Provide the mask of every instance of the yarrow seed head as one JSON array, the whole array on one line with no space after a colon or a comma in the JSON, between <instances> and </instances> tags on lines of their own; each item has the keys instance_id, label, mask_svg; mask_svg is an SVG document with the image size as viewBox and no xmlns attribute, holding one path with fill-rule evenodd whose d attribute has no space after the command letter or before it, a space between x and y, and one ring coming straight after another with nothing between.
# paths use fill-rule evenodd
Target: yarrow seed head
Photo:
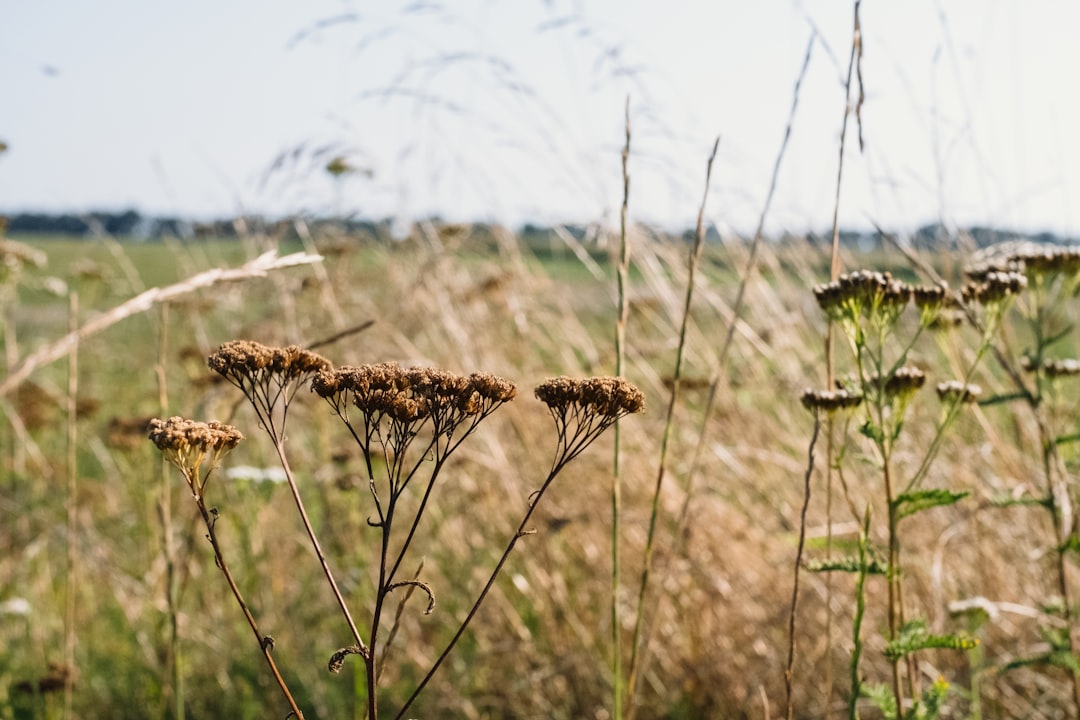
<instances>
[{"instance_id":1,"label":"yarrow seed head","mask_svg":"<svg viewBox=\"0 0 1080 720\"><path fill-rule=\"evenodd\" d=\"M800 399L804 407L812 411L821 410L831 414L839 410L849 410L857 407L863 402L863 397L845 389L835 390L823 390L805 389L801 395Z\"/></svg>"},{"instance_id":2,"label":"yarrow seed head","mask_svg":"<svg viewBox=\"0 0 1080 720\"><path fill-rule=\"evenodd\" d=\"M1066 377L1080 375L1080 360L1072 358L1065 359L1044 360L1042 367L1044 372L1047 377L1054 378ZM1036 369L1034 361L1030 357L1024 356L1020 361L1021 366L1025 371L1034 372Z\"/></svg>"},{"instance_id":3,"label":"yarrow seed head","mask_svg":"<svg viewBox=\"0 0 1080 720\"><path fill-rule=\"evenodd\" d=\"M955 403L974 403L982 393L982 388L974 384L966 384L957 380L950 380L937 385L936 390L938 397L942 402Z\"/></svg>"},{"instance_id":4,"label":"yarrow seed head","mask_svg":"<svg viewBox=\"0 0 1080 720\"><path fill-rule=\"evenodd\" d=\"M244 437L242 433L234 427L214 421L206 423L174 416L166 420L155 418L150 421L148 437L162 452L167 460L181 470L196 497L200 496L206 476L216 467L222 457L237 446ZM209 465L200 478L200 467L209 456Z\"/></svg>"},{"instance_id":5,"label":"yarrow seed head","mask_svg":"<svg viewBox=\"0 0 1080 720\"><path fill-rule=\"evenodd\" d=\"M622 378L610 377L595 377L582 380L578 380L567 377L560 377L547 380L536 387L534 391L535 396L547 405L553 411L565 412L569 408L582 413L616 419L627 414L644 411L644 396L638 388Z\"/></svg>"},{"instance_id":6,"label":"yarrow seed head","mask_svg":"<svg viewBox=\"0 0 1080 720\"><path fill-rule=\"evenodd\" d=\"M986 273L982 280L969 283L963 288L963 297L965 302L974 301L990 308L998 305L1020 293L1027 285L1027 277L1017 272L1001 272L991 271Z\"/></svg>"},{"instance_id":7,"label":"yarrow seed head","mask_svg":"<svg viewBox=\"0 0 1080 720\"><path fill-rule=\"evenodd\" d=\"M331 368L331 363L321 356L296 345L292 345L282 348L268 346L253 341L237 340L224 343L207 361L209 367L240 387L244 386L245 381L260 384L275 376L282 385Z\"/></svg>"}]
</instances>

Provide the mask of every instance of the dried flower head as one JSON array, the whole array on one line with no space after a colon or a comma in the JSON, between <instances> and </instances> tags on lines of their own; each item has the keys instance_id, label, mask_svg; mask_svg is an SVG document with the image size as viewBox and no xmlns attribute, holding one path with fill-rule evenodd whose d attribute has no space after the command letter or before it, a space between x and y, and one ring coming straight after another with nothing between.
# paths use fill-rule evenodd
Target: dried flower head
<instances>
[{"instance_id":1,"label":"dried flower head","mask_svg":"<svg viewBox=\"0 0 1080 720\"><path fill-rule=\"evenodd\" d=\"M322 356L294 345L281 348L266 346L256 342L239 340L225 343L207 359L208 366L242 391L254 407L267 432L275 439L280 439L288 407L299 385L313 375L330 369L333 365ZM275 416L275 411L280 407L280 416Z\"/></svg>"},{"instance_id":2,"label":"dried flower head","mask_svg":"<svg viewBox=\"0 0 1080 720\"><path fill-rule=\"evenodd\" d=\"M149 424L149 438L163 453L166 459L180 469L196 497L201 497L206 478L218 464L223 456L238 445L244 436L237 428L214 421L205 423L174 416L166 420L152 419ZM208 460L205 472L201 472L202 465Z\"/></svg>"},{"instance_id":3,"label":"dried flower head","mask_svg":"<svg viewBox=\"0 0 1080 720\"><path fill-rule=\"evenodd\" d=\"M425 422L430 419L436 438L453 436L463 426L465 436L499 406L515 397L517 388L511 382L487 373L474 373L466 377L439 369L416 367L403 370L398 364L390 362L320 371L312 380L312 391L327 400L346 424L352 427L349 417L351 408L359 409L364 425L364 436L368 442L377 435L388 439L400 453ZM385 420L390 424L385 433L380 432L380 423Z\"/></svg>"},{"instance_id":4,"label":"dried flower head","mask_svg":"<svg viewBox=\"0 0 1080 720\"><path fill-rule=\"evenodd\" d=\"M912 288L900 281L893 278L890 273L865 270L859 270L839 277L836 281L816 286L813 291L820 307L832 319L838 322L853 339L859 336L859 320L864 317L878 327L888 327L894 324L912 298Z\"/></svg>"},{"instance_id":5,"label":"dried flower head","mask_svg":"<svg viewBox=\"0 0 1080 720\"><path fill-rule=\"evenodd\" d=\"M833 390L823 390L805 389L800 398L803 406L812 411L824 411L830 414L840 410L849 410L857 407L863 402L863 397L845 389Z\"/></svg>"},{"instance_id":6,"label":"dried flower head","mask_svg":"<svg viewBox=\"0 0 1080 720\"><path fill-rule=\"evenodd\" d=\"M556 424L559 438L558 450L554 467L558 468L575 457L597 437L620 418L632 413L643 412L645 404L644 396L638 388L624 379L615 377L596 377L580 380L567 377L558 377L543 382L534 389L535 396L546 404Z\"/></svg>"},{"instance_id":7,"label":"dried flower head","mask_svg":"<svg viewBox=\"0 0 1080 720\"><path fill-rule=\"evenodd\" d=\"M1054 378L1066 377L1080 375L1080 360L1072 358L1064 359L1047 359L1043 361L1042 366L1043 371L1047 377ZM1020 359L1021 367L1028 372L1035 372L1036 368L1036 363L1029 357L1025 356Z\"/></svg>"},{"instance_id":8,"label":"dried flower head","mask_svg":"<svg viewBox=\"0 0 1080 720\"><path fill-rule=\"evenodd\" d=\"M897 369L893 375L886 381L884 389L886 397L908 397L913 394L925 384L926 378L922 370L914 366L904 366Z\"/></svg>"},{"instance_id":9,"label":"dried flower head","mask_svg":"<svg viewBox=\"0 0 1080 720\"><path fill-rule=\"evenodd\" d=\"M981 280L969 283L963 288L963 297L965 302L975 301L990 309L1000 305L1021 292L1027 285L1027 280L1025 276L1017 272L1004 272L990 271L985 274Z\"/></svg>"},{"instance_id":10,"label":"dried flower head","mask_svg":"<svg viewBox=\"0 0 1080 720\"><path fill-rule=\"evenodd\" d=\"M950 380L937 385L936 390L938 397L942 402L951 403L974 403L982 393L982 388L974 384L966 384L961 381L955 380Z\"/></svg>"},{"instance_id":11,"label":"dried flower head","mask_svg":"<svg viewBox=\"0 0 1080 720\"><path fill-rule=\"evenodd\" d=\"M250 382L261 386L273 376L280 386L330 368L332 364L322 356L292 344L283 348L271 347L252 341L237 340L224 343L207 361L208 366L242 389Z\"/></svg>"}]
</instances>

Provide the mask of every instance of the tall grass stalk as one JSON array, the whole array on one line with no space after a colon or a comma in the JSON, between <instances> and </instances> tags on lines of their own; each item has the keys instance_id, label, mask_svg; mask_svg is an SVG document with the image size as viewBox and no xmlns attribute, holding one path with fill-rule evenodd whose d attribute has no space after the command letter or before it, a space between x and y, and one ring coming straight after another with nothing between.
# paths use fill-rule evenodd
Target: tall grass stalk
<instances>
[{"instance_id":1,"label":"tall grass stalk","mask_svg":"<svg viewBox=\"0 0 1080 720\"><path fill-rule=\"evenodd\" d=\"M622 720L623 686L622 653L622 628L619 595L620 591L621 541L621 485L622 481L621 452L621 426L616 422L614 429L613 472L611 494L612 527L611 534L612 561L611 576L611 603L610 614L612 641L612 671L614 690L613 718ZM623 199L620 214L620 240L617 270L618 314L615 330L616 367L615 376L625 377L626 329L629 313L629 302L627 290L629 262L629 245L627 239L627 227L630 180L628 169L631 135L629 96L626 101L625 120L625 143L621 155L621 162L623 185Z\"/></svg>"},{"instance_id":2,"label":"tall grass stalk","mask_svg":"<svg viewBox=\"0 0 1080 720\"><path fill-rule=\"evenodd\" d=\"M174 720L185 720L185 702L183 684L183 665L179 638L179 613L177 585L177 557L173 526L172 491L165 469L166 461L163 456L159 464L160 482L159 514L162 527L162 548L165 564L165 597L168 626L166 672L169 676L165 701L172 701ZM160 311L157 361L155 365L155 374L157 383L159 412L162 417L167 416L168 402L168 387L166 370L168 341L169 303L162 303Z\"/></svg>"},{"instance_id":3,"label":"tall grass stalk","mask_svg":"<svg viewBox=\"0 0 1080 720\"><path fill-rule=\"evenodd\" d=\"M660 499L666 474L667 454L671 434L674 424L674 412L679 397L684 353L697 272L705 239L704 213L709 193L712 169L721 139L717 136L708 159L702 200L697 217L695 240L688 256L688 275L671 388L660 445L658 468L652 500L642 568L638 591L627 685L627 717L633 717L633 702L641 656L644 650L641 646L646 597L650 579Z\"/></svg>"},{"instance_id":4,"label":"tall grass stalk","mask_svg":"<svg viewBox=\"0 0 1080 720\"><path fill-rule=\"evenodd\" d=\"M67 480L66 489L66 536L65 629L64 662L68 670L64 685L64 718L73 718L73 689L75 662L76 622L77 554L76 536L79 504L77 496L78 484L77 446L78 438L77 424L78 404L78 348L77 344L68 357L68 376L66 406L67 454L66 465ZM73 333L78 326L79 301L78 293L73 291L69 295L69 328Z\"/></svg>"}]
</instances>

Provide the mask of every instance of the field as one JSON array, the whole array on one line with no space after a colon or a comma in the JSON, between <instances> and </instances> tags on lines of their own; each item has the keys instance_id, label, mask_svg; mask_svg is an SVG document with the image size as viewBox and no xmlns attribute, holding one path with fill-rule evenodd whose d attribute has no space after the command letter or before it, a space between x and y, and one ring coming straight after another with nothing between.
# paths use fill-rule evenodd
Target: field
<instances>
[{"instance_id":1,"label":"field","mask_svg":"<svg viewBox=\"0 0 1080 720\"><path fill-rule=\"evenodd\" d=\"M420 718L612 718L616 694L623 713L642 718L784 718L789 650L793 717L889 717L887 696L897 691L919 717L1075 717L1070 596L1076 541L1068 498L1075 498L1076 396L1065 359L1075 354L1075 263L1055 275L1029 262L1005 298L968 294L966 319L946 305L932 324L912 301L886 322L862 308L868 331L850 344L842 311L834 315L834 347L827 349L828 318L812 289L830 278L830 248L794 238L777 244L707 243L695 260L692 243L631 225L625 290L619 293L619 234L585 244L566 237L523 238L501 228L419 225L404 242L323 229L307 242L255 234L234 240L146 243L17 238L41 258L4 248L2 336L9 380L31 353L96 320L104 325L0 397L0 718L98 718L284 718L289 708L206 540L212 532L293 696L307 718L364 717L369 710L364 660L350 655L335 675L326 663L354 641L310 544L269 434L240 390L207 367L207 358L229 340L311 348L338 367L386 362L500 376L518 387L447 459L398 576L407 582L380 594L380 537L369 477L378 483L397 456L379 455L373 467L329 405L303 383L290 406L281 442L321 548L364 636L377 598L386 598L383 628L394 627L378 683L379 715L393 718L464 619L560 453L553 416L532 390L547 378L615 375L618 314L626 309L623 376L645 394L646 412L628 414L604 432L560 472L542 497L478 614L407 715ZM205 497L211 531L182 475L147 438L146 418L173 416L228 423L246 436L207 479ZM214 268L239 267L266 251L318 253L321 261L199 287L112 323L107 313L149 288L170 286ZM870 254L842 251L842 269L872 268L918 286L933 286L932 270L960 289L972 250L906 254L892 247ZM865 403L852 412L831 412L802 393L835 388L830 375ZM890 384L908 366L925 375L927 386L897 401ZM949 379L982 386L978 399L934 394ZM421 488L409 487L399 512L416 512ZM613 528L613 486L619 488L618 526ZM613 592L613 537L619 551ZM441 457L419 458L422 472Z\"/></svg>"}]
</instances>

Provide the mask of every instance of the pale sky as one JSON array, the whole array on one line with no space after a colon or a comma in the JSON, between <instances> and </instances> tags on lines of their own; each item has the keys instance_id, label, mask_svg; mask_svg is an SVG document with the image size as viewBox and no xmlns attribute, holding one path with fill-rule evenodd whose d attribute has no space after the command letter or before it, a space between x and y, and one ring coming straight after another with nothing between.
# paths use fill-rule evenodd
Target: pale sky
<instances>
[{"instance_id":1,"label":"pale sky","mask_svg":"<svg viewBox=\"0 0 1080 720\"><path fill-rule=\"evenodd\" d=\"M847 0L738 0L639 2L612 0L490 0L375 2L257 0L164 2L141 0L0 0L0 139L10 146L0 157L0 212L118 210L209 218L254 212L272 216L345 212L368 218L442 216L448 219L518 222L615 222L622 191L619 162L626 97L631 97L631 218L680 229L693 225L702 193L706 158L716 136L722 137L706 213L723 231L752 232L763 204L808 41L817 32L768 226L769 232L827 231L831 222L854 3ZM1080 42L1080 3L1061 0L863 0L863 153L851 124L840 210L842 226L865 229L875 222L902 232L937 220L1080 235ZM335 183L322 168L337 154L365 170Z\"/></svg>"}]
</instances>

